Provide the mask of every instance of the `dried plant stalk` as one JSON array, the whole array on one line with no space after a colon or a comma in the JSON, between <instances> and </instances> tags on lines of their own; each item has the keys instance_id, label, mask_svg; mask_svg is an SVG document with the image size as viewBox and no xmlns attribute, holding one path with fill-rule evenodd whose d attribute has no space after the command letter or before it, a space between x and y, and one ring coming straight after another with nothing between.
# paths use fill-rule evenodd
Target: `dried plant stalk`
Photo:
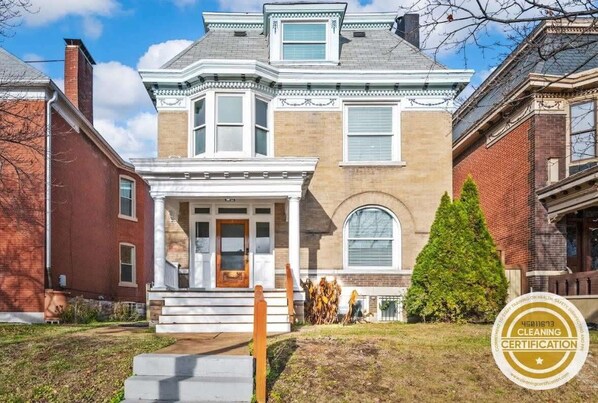
<instances>
[{"instance_id":1,"label":"dried plant stalk","mask_svg":"<svg viewBox=\"0 0 598 403\"><path fill-rule=\"evenodd\" d=\"M338 314L339 298L341 294L341 288L335 279L327 282L326 278L321 278L318 284L314 284L310 279L300 283L306 292L305 311L305 317L308 322L312 324L331 324L338 322Z\"/></svg>"}]
</instances>

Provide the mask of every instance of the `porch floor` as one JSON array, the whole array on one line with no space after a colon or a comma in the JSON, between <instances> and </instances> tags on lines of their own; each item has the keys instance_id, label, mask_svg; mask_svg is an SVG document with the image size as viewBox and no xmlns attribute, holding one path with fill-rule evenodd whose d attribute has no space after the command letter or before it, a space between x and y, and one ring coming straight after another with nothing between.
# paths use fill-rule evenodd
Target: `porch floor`
<instances>
[{"instance_id":1,"label":"porch floor","mask_svg":"<svg viewBox=\"0 0 598 403\"><path fill-rule=\"evenodd\" d=\"M248 345L252 338L252 334L248 333L174 333L168 335L176 339L175 343L155 352L157 354L190 354L213 355L249 355L249 350Z\"/></svg>"}]
</instances>

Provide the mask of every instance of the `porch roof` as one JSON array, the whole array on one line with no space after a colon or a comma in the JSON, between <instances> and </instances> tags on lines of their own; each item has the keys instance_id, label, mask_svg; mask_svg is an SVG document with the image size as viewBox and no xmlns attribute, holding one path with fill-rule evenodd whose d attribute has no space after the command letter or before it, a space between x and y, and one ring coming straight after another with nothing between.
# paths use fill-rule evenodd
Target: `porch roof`
<instances>
[{"instance_id":1,"label":"porch roof","mask_svg":"<svg viewBox=\"0 0 598 403\"><path fill-rule=\"evenodd\" d=\"M318 162L318 158L301 158L288 157L280 158L207 159L193 158L176 158L132 159L136 171L150 184L152 196L179 197L237 197L270 198L302 197L312 177Z\"/></svg>"},{"instance_id":2,"label":"porch roof","mask_svg":"<svg viewBox=\"0 0 598 403\"><path fill-rule=\"evenodd\" d=\"M598 205L598 165L570 176L558 182L541 189L537 191L538 198L544 204L547 209L549 221L553 222L557 222L567 214L593 206Z\"/></svg>"}]
</instances>

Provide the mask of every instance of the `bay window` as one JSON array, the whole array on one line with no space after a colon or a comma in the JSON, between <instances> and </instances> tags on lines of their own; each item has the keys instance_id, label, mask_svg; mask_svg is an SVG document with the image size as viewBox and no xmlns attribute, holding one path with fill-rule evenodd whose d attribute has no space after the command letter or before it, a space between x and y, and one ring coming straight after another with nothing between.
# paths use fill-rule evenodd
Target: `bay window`
<instances>
[{"instance_id":1,"label":"bay window","mask_svg":"<svg viewBox=\"0 0 598 403\"><path fill-rule=\"evenodd\" d=\"M596 128L595 115L596 113L594 101L570 105L570 130L571 152L571 160L576 161L597 157L596 142Z\"/></svg>"},{"instance_id":2,"label":"bay window","mask_svg":"<svg viewBox=\"0 0 598 403\"><path fill-rule=\"evenodd\" d=\"M190 123L189 156L208 158L244 158L258 156L268 156L270 144L269 123L269 105L267 100L256 96L251 92L228 92L206 91L200 98L192 102Z\"/></svg>"}]
</instances>

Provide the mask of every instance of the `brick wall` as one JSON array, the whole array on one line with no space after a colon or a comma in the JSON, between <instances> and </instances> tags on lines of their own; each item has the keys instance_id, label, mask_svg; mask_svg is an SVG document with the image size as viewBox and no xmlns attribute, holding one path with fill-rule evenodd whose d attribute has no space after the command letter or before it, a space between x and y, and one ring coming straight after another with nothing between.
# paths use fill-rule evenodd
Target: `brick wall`
<instances>
[{"instance_id":1,"label":"brick wall","mask_svg":"<svg viewBox=\"0 0 598 403\"><path fill-rule=\"evenodd\" d=\"M19 181L12 166L8 163L0 164L0 239L0 312L42 312L44 303L45 243L44 195L45 181L44 155L45 149L45 105L44 101L13 102L3 101L0 107L0 127L4 134L9 133L16 137L26 136L30 139L23 145L10 144L0 141L1 153L27 174ZM23 115L28 119L19 119Z\"/></svg>"},{"instance_id":2,"label":"brick wall","mask_svg":"<svg viewBox=\"0 0 598 403\"><path fill-rule=\"evenodd\" d=\"M275 139L275 156L280 157L290 156L301 157L319 157L319 163L306 195L301 204L301 267L322 270L343 268L343 225L350 213L357 208L372 204L384 206L393 212L400 222L402 235L402 269L412 269L417 255L427 240L429 229L441 196L446 191L451 192L451 139L450 114L441 112L403 112L400 118L402 158L406 163L406 167L339 167L343 159L342 112L279 112L274 115ZM280 204L275 208L276 252L276 267L282 269L287 262L288 226L284 212L284 205Z\"/></svg>"},{"instance_id":3,"label":"brick wall","mask_svg":"<svg viewBox=\"0 0 598 403\"><path fill-rule=\"evenodd\" d=\"M80 46L76 45L67 45L65 48L65 81L64 86L65 94L73 104L74 106L78 108L89 121L93 123L93 67L82 51Z\"/></svg>"},{"instance_id":4,"label":"brick wall","mask_svg":"<svg viewBox=\"0 0 598 403\"><path fill-rule=\"evenodd\" d=\"M531 209L529 196L532 190L533 177L530 156L531 151L530 136L531 120L528 119L487 149L484 137L480 139L454 161L453 180L455 198L459 196L461 187L467 176L471 175L479 187L481 206L486 218L490 232L494 239L498 249L503 250L506 266L518 266L526 271L530 264L531 256L528 243L531 238Z\"/></svg>"},{"instance_id":5,"label":"brick wall","mask_svg":"<svg viewBox=\"0 0 598 403\"><path fill-rule=\"evenodd\" d=\"M152 207L146 207L146 203L151 203L147 184L134 173L117 168L111 160L101 152L83 132L79 133L73 130L58 113L53 112L53 168L52 233L53 242L52 255L53 287L58 288L58 275L65 274L67 279L66 291L70 291L72 295L82 295L86 297L124 300L140 302L145 300L145 283L151 281L153 244L153 237L146 232L153 234L153 214L146 216ZM136 221L119 218L119 174L124 174L136 180ZM136 276L137 288L119 286L120 275L119 246L120 241L135 245Z\"/></svg>"},{"instance_id":6,"label":"brick wall","mask_svg":"<svg viewBox=\"0 0 598 403\"><path fill-rule=\"evenodd\" d=\"M187 112L160 112L158 115L158 158L167 158L173 156L184 157L188 157L188 116Z\"/></svg>"}]
</instances>

